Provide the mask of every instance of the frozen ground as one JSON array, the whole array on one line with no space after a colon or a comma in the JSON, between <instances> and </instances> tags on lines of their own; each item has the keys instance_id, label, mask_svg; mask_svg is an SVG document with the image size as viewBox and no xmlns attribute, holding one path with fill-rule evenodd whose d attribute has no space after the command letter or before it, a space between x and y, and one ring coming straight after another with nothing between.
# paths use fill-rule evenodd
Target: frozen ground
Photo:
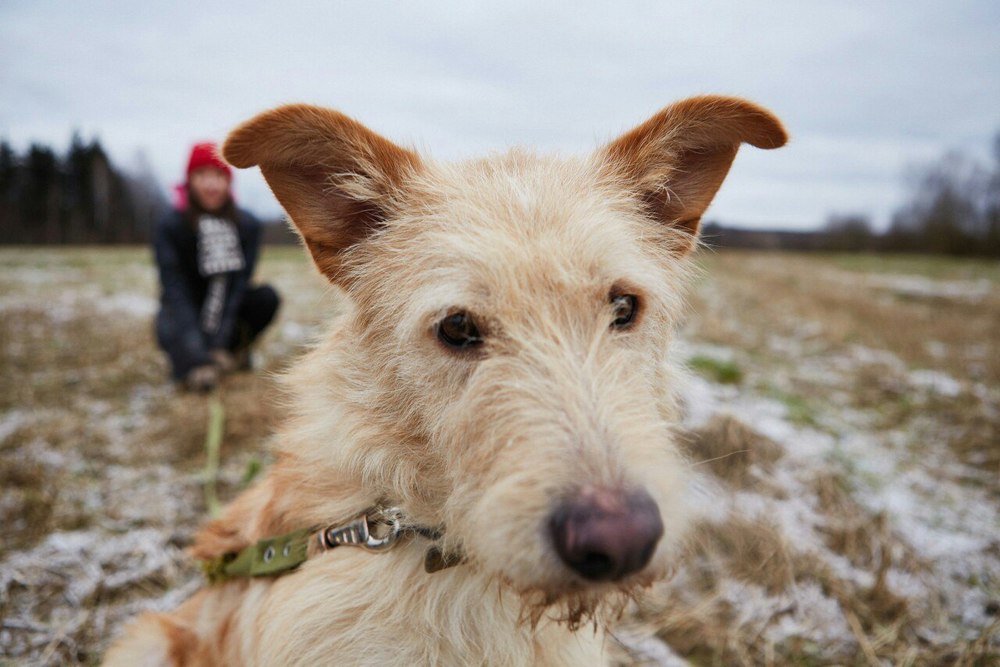
<instances>
[{"instance_id":1,"label":"frozen ground","mask_svg":"<svg viewBox=\"0 0 1000 667\"><path fill-rule=\"evenodd\" d=\"M703 515L684 565L635 609L619 635L634 664L991 664L1000 658L1000 465L999 273L991 266L882 261L873 264L838 258L725 254L708 257L678 353L692 365L684 439L699 472L691 497ZM205 511L203 491L205 399L178 394L164 381L165 369L152 344L155 279L145 250L0 250L0 518L7 531L0 547L0 664L94 664L123 621L143 609L173 607L201 583L199 574L182 550ZM227 421L219 488L223 499L232 497L267 460L265 436L280 414L273 380L268 372L234 378L222 392ZM305 345L335 300L296 249L266 251L261 273L287 296L283 311L258 363L265 371L279 370Z\"/></svg>"}]
</instances>

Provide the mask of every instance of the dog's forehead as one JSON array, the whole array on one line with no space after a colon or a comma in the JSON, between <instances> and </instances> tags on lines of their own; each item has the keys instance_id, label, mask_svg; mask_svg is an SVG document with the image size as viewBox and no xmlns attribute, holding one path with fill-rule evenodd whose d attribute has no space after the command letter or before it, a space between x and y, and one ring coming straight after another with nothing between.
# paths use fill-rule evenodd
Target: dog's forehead
<instances>
[{"instance_id":1,"label":"dog's forehead","mask_svg":"<svg viewBox=\"0 0 1000 667\"><path fill-rule=\"evenodd\" d=\"M433 198L420 217L411 221L408 247L421 249L409 258L437 283L467 284L472 291L494 284L515 282L525 289L571 287L587 290L595 284L606 290L608 280L627 279L641 273L650 260L641 243L642 225L634 211L634 202L602 181L596 167L586 159L541 158L517 151L497 158L435 168L428 186Z\"/></svg>"}]
</instances>

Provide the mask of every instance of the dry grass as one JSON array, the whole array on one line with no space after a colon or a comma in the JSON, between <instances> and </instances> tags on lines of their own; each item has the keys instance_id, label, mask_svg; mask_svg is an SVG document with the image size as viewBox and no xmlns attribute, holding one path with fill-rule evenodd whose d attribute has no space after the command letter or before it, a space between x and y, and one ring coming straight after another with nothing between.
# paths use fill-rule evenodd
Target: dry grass
<instances>
[{"instance_id":1,"label":"dry grass","mask_svg":"<svg viewBox=\"0 0 1000 667\"><path fill-rule=\"evenodd\" d=\"M166 378L167 366L154 345L152 324L156 293L153 273L146 249L0 250L0 515L5 527L0 570L0 664L10 659L38 664L95 664L118 624L141 608L198 580L197 570L179 550L205 515L202 481L207 399L176 391ZM275 333L262 360L262 373L230 377L220 395L227 413L219 493L224 501L241 490L247 470L266 460L265 442L277 416L274 371L280 369L303 340ZM303 329L322 317L323 282L314 281L298 251L267 252L261 273L290 295Z\"/></svg>"},{"instance_id":2,"label":"dry grass","mask_svg":"<svg viewBox=\"0 0 1000 667\"><path fill-rule=\"evenodd\" d=\"M731 415L721 414L715 416L704 426L687 434L683 440L686 451L696 466L705 466L717 477L734 486L745 487L762 483L761 475L754 475L755 468L765 473L783 453L781 445L754 431Z\"/></svg>"},{"instance_id":3,"label":"dry grass","mask_svg":"<svg viewBox=\"0 0 1000 667\"><path fill-rule=\"evenodd\" d=\"M695 296L688 338L736 354L725 363L742 370L742 385L783 405L787 422L837 441L861 427L868 430L870 439L903 444L901 469L924 470L965 487L1000 494L1000 338L991 332L1000 331L1000 271L996 266L935 259L818 257L735 252L702 256L707 272ZM898 664L917 665L1000 664L998 622L958 632L962 638L943 641L940 633L959 624L943 595L911 596L900 592L900 576L933 582L931 590L955 584L906 540L892 516L860 500L886 482L835 449L833 459L803 477L798 492L812 508L813 532L822 542L818 548L789 541L788 532L764 514L741 515L739 495L728 518L701 526L685 571L643 611L645 619L681 655L696 664ZM693 432L688 448L694 461L706 460L703 469L732 490L758 498L777 497L773 468L791 471L766 445L771 440L735 415L717 415ZM801 632L785 636L775 629L802 613L797 607L811 586L835 603L844 641ZM995 617L1000 606L1000 572L966 572L967 583L988 593L983 615ZM1000 540L994 540L982 554L1000 554ZM794 439L776 446L795 447Z\"/></svg>"},{"instance_id":4,"label":"dry grass","mask_svg":"<svg viewBox=\"0 0 1000 667\"><path fill-rule=\"evenodd\" d=\"M942 432L931 437L944 440L967 463L1000 476L1000 417L994 409L1000 390L1000 271L995 263L935 258L801 255L735 252L702 254L705 279L692 302L696 316L687 330L692 339L742 350L772 370L774 365L795 365L811 357L859 357L858 351L875 351L871 361L850 366L850 397L854 407L877 408L882 418L880 428L891 428L925 414ZM825 380L818 383L791 372L787 388L763 387L792 408L792 420L813 423L810 400L829 401L830 386ZM915 396L904 375L917 369L944 374L962 385L956 395ZM766 385L768 375L757 378Z\"/></svg>"},{"instance_id":5,"label":"dry grass","mask_svg":"<svg viewBox=\"0 0 1000 667\"><path fill-rule=\"evenodd\" d=\"M703 319L698 332L701 340L759 352L768 352L769 337L799 338L805 330L812 331L818 351L832 352L854 344L891 352L911 366L936 369L996 386L1000 385L1000 291L1000 272L994 263L953 260L882 257L818 256L733 252L702 254L705 276L711 276L709 289L697 292L695 307ZM880 281L881 275L898 273L903 276L934 277L952 281L951 285L959 294L966 285L969 298L945 298L932 292L906 291Z\"/></svg>"},{"instance_id":6,"label":"dry grass","mask_svg":"<svg viewBox=\"0 0 1000 667\"><path fill-rule=\"evenodd\" d=\"M1000 336L1000 276L997 265L932 259L823 257L734 252L702 255L706 271L695 295L688 339L713 346L706 355L695 349L695 359L725 359L726 366L741 369L741 390L720 392L725 398L754 394L780 402L787 423L837 443L864 427L872 440L899 443L900 470L927 471L934 478L1000 495ZM1000 664L998 623L963 630L942 594L907 596L899 578L930 581L932 589L961 583L910 545L893 516L861 499L887 482L835 447L826 467L805 461L815 472L797 475L800 486L786 484L791 469L780 452L796 447L795 438L776 444L741 416L722 412L696 428L689 438L688 452L711 476L736 493L730 514L700 526L685 570L642 609L641 618L692 664L900 664L915 665ZM842 624L838 631L782 634L783 623L809 624L800 607L813 588L836 605L829 618ZM766 497L804 502L810 508L799 521L811 525L818 546L788 538L799 531L768 516ZM982 617L996 616L1000 605L1000 572L966 572L967 584L987 594ZM993 540L982 552L988 559L1000 553L1000 540ZM719 383L712 367L694 364L701 374ZM941 642L945 627L965 638ZM758 510L740 513L745 501Z\"/></svg>"},{"instance_id":7,"label":"dry grass","mask_svg":"<svg viewBox=\"0 0 1000 667\"><path fill-rule=\"evenodd\" d=\"M750 519L736 515L719 524L706 523L695 529L695 541L694 558L704 566L709 563L709 572L715 573L722 572L736 580L760 586L770 595L780 594L794 583L797 572L794 553L790 548L780 528L764 518Z\"/></svg>"},{"instance_id":8,"label":"dry grass","mask_svg":"<svg viewBox=\"0 0 1000 667\"><path fill-rule=\"evenodd\" d=\"M907 546L892 534L884 515L872 515L852 501L840 482L827 478L815 481L831 520L827 541L831 552L848 558L859 572L868 572L870 583L861 583L839 576L821 556L791 544L782 529L765 518L731 517L720 524L707 523L697 527L685 569L677 581L646 600L638 613L644 627L654 630L675 652L696 665L867 665L900 664L912 665L995 664L997 626L990 626L975 641L933 646L921 638L928 616L943 613L932 599L914 607L889 586L887 576L892 567L913 573L925 567ZM773 633L785 619L803 615L797 599L802 590L816 589L836 603L853 641L816 641L801 633L781 638ZM740 607L740 598L760 598L759 613L749 616Z\"/></svg>"}]
</instances>

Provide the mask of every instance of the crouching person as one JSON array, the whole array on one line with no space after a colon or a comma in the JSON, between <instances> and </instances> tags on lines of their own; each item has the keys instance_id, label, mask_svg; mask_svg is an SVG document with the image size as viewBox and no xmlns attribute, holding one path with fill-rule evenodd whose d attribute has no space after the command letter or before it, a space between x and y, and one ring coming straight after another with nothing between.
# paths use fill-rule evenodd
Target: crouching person
<instances>
[{"instance_id":1,"label":"crouching person","mask_svg":"<svg viewBox=\"0 0 1000 667\"><path fill-rule=\"evenodd\" d=\"M231 193L231 170L217 155L215 144L203 143L194 146L189 160L186 183L182 188L179 206L159 223L154 235L154 247L161 285L161 306L156 321L157 341L169 358L174 379L191 390L211 391L225 372L251 369L251 345L275 317L280 301L278 293L269 285L250 285L260 247L260 224L250 213L236 208Z\"/></svg>"}]
</instances>

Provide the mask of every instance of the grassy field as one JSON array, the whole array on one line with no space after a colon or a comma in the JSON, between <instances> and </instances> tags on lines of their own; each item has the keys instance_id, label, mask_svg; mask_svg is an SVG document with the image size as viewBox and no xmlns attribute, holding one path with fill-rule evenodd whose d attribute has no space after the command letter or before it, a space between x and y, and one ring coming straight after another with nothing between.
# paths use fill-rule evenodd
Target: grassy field
<instances>
[{"instance_id":1,"label":"grassy field","mask_svg":"<svg viewBox=\"0 0 1000 667\"><path fill-rule=\"evenodd\" d=\"M685 445L699 465L692 492L703 512L688 555L676 575L630 613L619 635L629 664L957 665L998 664L1000 648L1000 265L930 258L704 252L679 353L691 365ZM0 247L0 517L6 530L0 544L0 664L95 664L122 622L142 610L173 607L201 584L201 576L182 551L206 511L203 474L209 399L177 392L166 379L167 368L153 342L156 282L148 250L131 248L35 249ZM226 411L218 494L228 500L268 463L267 436L282 411L275 373L290 364L318 329L337 298L295 248L267 248L257 277L275 285L286 299L278 322L261 346L256 374L231 377L216 396Z\"/></svg>"}]
</instances>

